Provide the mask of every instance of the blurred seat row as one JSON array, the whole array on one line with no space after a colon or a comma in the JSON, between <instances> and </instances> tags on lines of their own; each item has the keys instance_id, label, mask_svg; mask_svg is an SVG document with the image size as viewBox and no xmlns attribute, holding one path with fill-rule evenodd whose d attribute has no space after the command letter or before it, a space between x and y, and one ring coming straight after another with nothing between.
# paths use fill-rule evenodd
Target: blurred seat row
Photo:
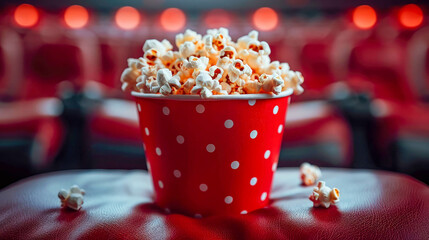
<instances>
[{"instance_id":1,"label":"blurred seat row","mask_svg":"<svg viewBox=\"0 0 429 240\"><path fill-rule=\"evenodd\" d=\"M332 18L326 21L297 23L289 28L260 34L260 38L270 43L272 50L271 58L289 63L292 69L301 71L305 77L305 94L294 98L288 114L279 166L296 166L305 160L324 166L385 168L420 174L429 161L429 131L429 106L427 102L429 94L429 28L422 28L416 31L398 30L386 23L365 31L350 28ZM57 27L23 30L10 27L0 27L0 167L10 175L10 171L27 174L37 171L71 168L145 168L144 157L135 106L131 98L120 92L120 74L126 66L126 58L142 56L142 46L145 40L151 38L163 39L165 35L160 32L136 31L126 32L99 26L92 29L73 30ZM246 34L249 28L230 28L233 38ZM174 42L173 35L169 34L167 38Z\"/></svg>"}]
</instances>

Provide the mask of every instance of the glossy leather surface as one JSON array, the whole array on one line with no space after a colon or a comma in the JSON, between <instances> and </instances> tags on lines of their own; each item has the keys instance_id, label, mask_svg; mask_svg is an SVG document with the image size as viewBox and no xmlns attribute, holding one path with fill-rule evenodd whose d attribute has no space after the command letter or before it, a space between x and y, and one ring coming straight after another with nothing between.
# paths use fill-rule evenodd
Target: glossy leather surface
<instances>
[{"instance_id":1,"label":"glossy leather surface","mask_svg":"<svg viewBox=\"0 0 429 240\"><path fill-rule=\"evenodd\" d=\"M35 176L12 185L0 191L0 239L166 239L306 239L429 239L429 187L408 176L387 172L322 168L323 179L329 187L339 187L341 196L339 204L328 209L314 208L308 198L312 191L312 187L301 187L298 168L278 169L275 176L271 196L271 203L269 207L257 210L244 215L223 215L198 219L173 213L169 214L152 203L153 191L149 176L146 171L103 170L67 171ZM78 184L86 190L84 207L78 212L60 208L60 204L57 193L60 188L67 188L73 184Z\"/></svg>"}]
</instances>

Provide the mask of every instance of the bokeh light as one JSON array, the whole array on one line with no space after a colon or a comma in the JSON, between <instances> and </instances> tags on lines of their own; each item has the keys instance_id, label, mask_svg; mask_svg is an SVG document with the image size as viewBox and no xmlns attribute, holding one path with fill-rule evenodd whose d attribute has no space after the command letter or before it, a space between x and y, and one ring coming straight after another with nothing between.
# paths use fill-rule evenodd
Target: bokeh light
<instances>
[{"instance_id":1,"label":"bokeh light","mask_svg":"<svg viewBox=\"0 0 429 240\"><path fill-rule=\"evenodd\" d=\"M208 11L204 18L204 21L207 27L211 28L228 27L229 27L232 21L231 16L228 12L222 9L215 9Z\"/></svg>"},{"instance_id":2,"label":"bokeh light","mask_svg":"<svg viewBox=\"0 0 429 240\"><path fill-rule=\"evenodd\" d=\"M121 29L129 30L134 29L140 24L141 18L140 14L137 9L134 8L129 6L124 6L117 10L116 14L115 15L115 21L118 27L123 28Z\"/></svg>"},{"instance_id":3,"label":"bokeh light","mask_svg":"<svg viewBox=\"0 0 429 240\"><path fill-rule=\"evenodd\" d=\"M420 7L414 4L410 4L403 6L399 11L399 15L398 15L400 23L405 27L410 28L415 28L419 26L420 26L423 21L423 12Z\"/></svg>"},{"instance_id":4,"label":"bokeh light","mask_svg":"<svg viewBox=\"0 0 429 240\"><path fill-rule=\"evenodd\" d=\"M262 7L255 11L253 15L253 23L257 29L264 31L267 31L272 30L277 27L279 19L278 20L278 15L273 9L266 7Z\"/></svg>"},{"instance_id":5,"label":"bokeh light","mask_svg":"<svg viewBox=\"0 0 429 240\"><path fill-rule=\"evenodd\" d=\"M26 27L27 28L35 26L38 23L39 19L39 13L37 9L33 6L29 4L21 4L15 9L14 14L14 19L17 24L22 27Z\"/></svg>"},{"instance_id":6,"label":"bokeh light","mask_svg":"<svg viewBox=\"0 0 429 240\"><path fill-rule=\"evenodd\" d=\"M377 16L375 10L370 6L366 5L362 5L354 9L353 14L353 22L355 26L361 29L369 29L373 27L376 23L377 19Z\"/></svg>"},{"instance_id":7,"label":"bokeh light","mask_svg":"<svg viewBox=\"0 0 429 240\"><path fill-rule=\"evenodd\" d=\"M71 28L76 29L82 28L86 26L89 20L89 14L87 9L79 5L73 5L69 7L65 10L64 16L64 20L67 26Z\"/></svg>"},{"instance_id":8,"label":"bokeh light","mask_svg":"<svg viewBox=\"0 0 429 240\"><path fill-rule=\"evenodd\" d=\"M160 23L161 25L165 30L175 32L183 29L186 24L186 17L185 13L181 10L177 8L169 8L165 10L161 13L160 19Z\"/></svg>"}]
</instances>

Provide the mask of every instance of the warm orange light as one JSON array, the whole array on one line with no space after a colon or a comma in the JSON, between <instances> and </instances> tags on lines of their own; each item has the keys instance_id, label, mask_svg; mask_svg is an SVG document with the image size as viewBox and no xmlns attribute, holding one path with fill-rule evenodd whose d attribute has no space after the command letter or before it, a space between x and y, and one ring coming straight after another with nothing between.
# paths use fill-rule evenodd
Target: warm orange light
<instances>
[{"instance_id":1,"label":"warm orange light","mask_svg":"<svg viewBox=\"0 0 429 240\"><path fill-rule=\"evenodd\" d=\"M87 25L87 24L89 20L89 14L86 8L83 7L78 5L73 5L69 7L65 10L64 16L64 20L67 26L68 26L75 29L82 28Z\"/></svg>"},{"instance_id":2,"label":"warm orange light","mask_svg":"<svg viewBox=\"0 0 429 240\"><path fill-rule=\"evenodd\" d=\"M359 28L364 29L368 29L372 28L375 24L377 20L377 16L375 10L371 7L367 5L362 5L354 9L353 14L353 23Z\"/></svg>"},{"instance_id":3,"label":"warm orange light","mask_svg":"<svg viewBox=\"0 0 429 240\"><path fill-rule=\"evenodd\" d=\"M420 26L423 21L423 13L420 7L414 4L409 4L402 7L399 12L399 20L401 24L405 27L410 28L414 28Z\"/></svg>"},{"instance_id":4,"label":"warm orange light","mask_svg":"<svg viewBox=\"0 0 429 240\"><path fill-rule=\"evenodd\" d=\"M253 15L253 23L257 29L264 31L267 31L272 30L277 26L278 22L278 15L273 9L266 7L262 7L257 10Z\"/></svg>"},{"instance_id":5,"label":"warm orange light","mask_svg":"<svg viewBox=\"0 0 429 240\"><path fill-rule=\"evenodd\" d=\"M118 26L123 29L128 30L134 29L139 25L141 18L140 13L134 8L129 6L125 6L118 9L115 15L115 21L117 25Z\"/></svg>"},{"instance_id":6,"label":"warm orange light","mask_svg":"<svg viewBox=\"0 0 429 240\"><path fill-rule=\"evenodd\" d=\"M39 14L37 9L33 6L29 4L21 4L15 9L14 14L14 19L17 24L22 27L32 27L36 25L39 19Z\"/></svg>"},{"instance_id":7,"label":"warm orange light","mask_svg":"<svg viewBox=\"0 0 429 240\"><path fill-rule=\"evenodd\" d=\"M175 8L169 8L165 10L161 13L160 19L160 23L161 25L165 30L174 32L183 29L186 23L186 17L183 11L179 9Z\"/></svg>"},{"instance_id":8,"label":"warm orange light","mask_svg":"<svg viewBox=\"0 0 429 240\"><path fill-rule=\"evenodd\" d=\"M205 15L204 21L207 26L207 27L211 28L228 27L231 23L231 18L230 14L226 11L222 9L215 9L210 11Z\"/></svg>"}]
</instances>

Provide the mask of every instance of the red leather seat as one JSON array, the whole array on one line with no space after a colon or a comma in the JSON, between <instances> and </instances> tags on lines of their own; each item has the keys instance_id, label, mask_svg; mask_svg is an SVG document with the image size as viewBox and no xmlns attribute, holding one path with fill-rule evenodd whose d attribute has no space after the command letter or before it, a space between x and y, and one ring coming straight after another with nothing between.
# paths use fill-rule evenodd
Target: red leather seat
<instances>
[{"instance_id":1,"label":"red leather seat","mask_svg":"<svg viewBox=\"0 0 429 240\"><path fill-rule=\"evenodd\" d=\"M14 184L0 191L0 239L7 239L204 239L374 239L429 239L429 187L408 176L387 172L363 170L331 169L322 169L323 178L329 186L339 188L341 196L338 205L327 208L312 208L312 202L307 199L314 188L301 186L298 169L278 169L275 177L269 206L244 215L223 215L199 219L172 213L167 213L152 203L153 193L150 178L146 171L102 170L68 171L51 173L32 177ZM60 202L57 196L59 189L68 187L73 184L77 184L86 190L83 208L77 212L60 208Z\"/></svg>"}]
</instances>

